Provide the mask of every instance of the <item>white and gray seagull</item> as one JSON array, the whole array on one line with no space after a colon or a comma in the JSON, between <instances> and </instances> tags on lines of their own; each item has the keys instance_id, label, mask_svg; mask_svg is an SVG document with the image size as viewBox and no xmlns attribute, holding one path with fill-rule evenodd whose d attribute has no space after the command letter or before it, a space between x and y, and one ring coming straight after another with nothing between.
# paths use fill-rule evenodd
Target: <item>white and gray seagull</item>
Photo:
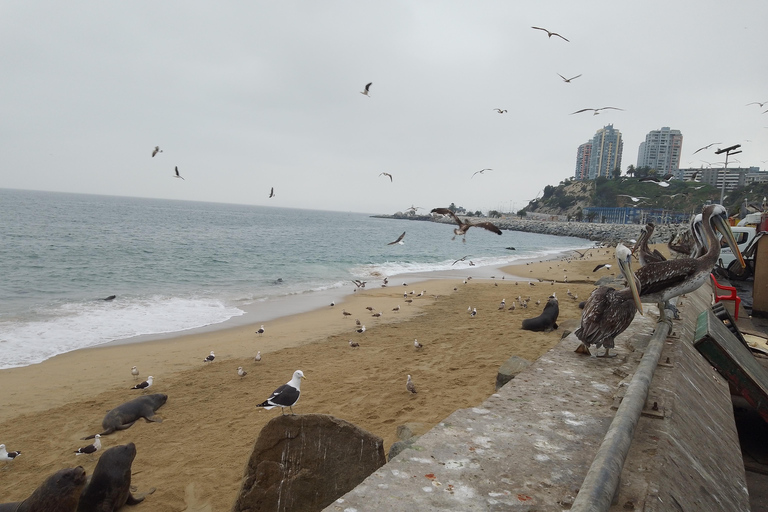
<instances>
[{"instance_id":1,"label":"white and gray seagull","mask_svg":"<svg viewBox=\"0 0 768 512\"><path fill-rule=\"evenodd\" d=\"M369 91L372 84L372 82L368 82L370 83L366 84L363 91L360 93L367 96L370 97Z\"/></svg>"},{"instance_id":2,"label":"white and gray seagull","mask_svg":"<svg viewBox=\"0 0 768 512\"><path fill-rule=\"evenodd\" d=\"M296 370L293 375L290 381L280 386L273 392L269 398L256 406L269 410L275 407L280 407L282 415L284 412L284 408L289 407L293 415L292 406L296 404L300 396L300 390L301 380L306 378L301 370Z\"/></svg>"}]
</instances>

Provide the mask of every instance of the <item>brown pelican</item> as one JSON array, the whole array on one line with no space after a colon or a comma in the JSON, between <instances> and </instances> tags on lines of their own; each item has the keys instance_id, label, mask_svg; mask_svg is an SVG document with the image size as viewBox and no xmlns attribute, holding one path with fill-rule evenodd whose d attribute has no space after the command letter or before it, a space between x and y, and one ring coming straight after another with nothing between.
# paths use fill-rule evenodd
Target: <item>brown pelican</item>
<instances>
[{"instance_id":1,"label":"brown pelican","mask_svg":"<svg viewBox=\"0 0 768 512\"><path fill-rule=\"evenodd\" d=\"M576 337L583 343L576 352L589 353L588 347L593 344L599 349L602 345L606 350L601 357L612 357L608 351L614 347L614 338L628 328L635 316L635 311L643 312L640 296L639 282L630 268L631 254L630 250L622 244L618 244L615 251L616 259L619 269L627 281L629 287L619 290L605 286L600 286L593 291L585 304L581 319L581 325L575 332Z\"/></svg>"},{"instance_id":2,"label":"brown pelican","mask_svg":"<svg viewBox=\"0 0 768 512\"><path fill-rule=\"evenodd\" d=\"M557 33L549 31L548 29L539 27L532 26L531 28L538 30L544 31L548 34L548 38L551 38L553 35L559 37L567 42L569 42L569 40Z\"/></svg>"},{"instance_id":3,"label":"brown pelican","mask_svg":"<svg viewBox=\"0 0 768 512\"><path fill-rule=\"evenodd\" d=\"M648 223L641 231L641 235L635 245L632 252L636 254L641 265L644 266L649 263L656 263L667 259L655 248L652 252L648 246L648 242L652 236L656 226L652 223Z\"/></svg>"},{"instance_id":4,"label":"brown pelican","mask_svg":"<svg viewBox=\"0 0 768 512\"><path fill-rule=\"evenodd\" d=\"M369 92L370 87L372 84L372 82L366 84L363 91L361 91L361 94L365 95L369 97L370 97Z\"/></svg>"},{"instance_id":5,"label":"brown pelican","mask_svg":"<svg viewBox=\"0 0 768 512\"><path fill-rule=\"evenodd\" d=\"M636 276L640 283L642 302L656 302L659 306L661 322L667 319L664 311L664 303L677 296L694 291L709 279L710 272L718 260L720 251L720 244L712 225L720 232L737 257L743 269L746 266L727 221L727 211L722 205L714 204L705 206L702 212L702 229L706 237L707 251L703 256L696 258L685 258L654 263L650 263L637 271Z\"/></svg>"},{"instance_id":6,"label":"brown pelican","mask_svg":"<svg viewBox=\"0 0 768 512\"><path fill-rule=\"evenodd\" d=\"M462 222L455 213L447 208L434 208L430 213L437 213L443 215L448 215L453 218L459 227L453 230L455 235L461 235L465 237L466 233L470 227L480 227L493 232L501 236L502 232L496 225L489 222L480 222L474 223L466 222Z\"/></svg>"}]
</instances>

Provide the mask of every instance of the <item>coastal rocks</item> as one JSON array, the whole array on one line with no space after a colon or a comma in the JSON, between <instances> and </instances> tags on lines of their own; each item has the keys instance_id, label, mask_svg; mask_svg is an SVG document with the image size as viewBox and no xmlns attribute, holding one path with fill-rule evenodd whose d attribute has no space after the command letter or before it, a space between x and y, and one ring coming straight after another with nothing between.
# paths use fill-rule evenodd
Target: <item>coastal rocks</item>
<instances>
[{"instance_id":1,"label":"coastal rocks","mask_svg":"<svg viewBox=\"0 0 768 512\"><path fill-rule=\"evenodd\" d=\"M518 374L530 366L531 362L518 356L511 356L506 362L502 364L498 372L496 380L496 389L497 391L503 386L511 380Z\"/></svg>"},{"instance_id":2,"label":"coastal rocks","mask_svg":"<svg viewBox=\"0 0 768 512\"><path fill-rule=\"evenodd\" d=\"M274 418L261 430L246 467L238 496L231 510L237 512L312 510L321 510L352 489L386 462L382 439L345 421L328 415L307 414L303 415L281 415Z\"/></svg>"},{"instance_id":3,"label":"coastal rocks","mask_svg":"<svg viewBox=\"0 0 768 512\"><path fill-rule=\"evenodd\" d=\"M410 447L418 440L420 436L414 434L414 431L424 432L428 429L424 423L412 422L398 426L396 433L399 440L391 445L387 456L387 460L390 461L405 449Z\"/></svg>"}]
</instances>

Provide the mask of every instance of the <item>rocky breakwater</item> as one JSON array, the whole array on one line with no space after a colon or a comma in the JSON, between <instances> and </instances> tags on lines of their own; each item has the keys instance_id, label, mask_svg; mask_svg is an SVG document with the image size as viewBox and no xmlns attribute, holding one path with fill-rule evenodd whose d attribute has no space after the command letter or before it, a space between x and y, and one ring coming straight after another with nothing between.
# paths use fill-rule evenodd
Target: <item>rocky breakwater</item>
<instances>
[{"instance_id":1,"label":"rocky breakwater","mask_svg":"<svg viewBox=\"0 0 768 512\"><path fill-rule=\"evenodd\" d=\"M508 230L584 238L592 241L610 243L627 242L632 239L638 239L643 226L636 224L605 224L601 223L530 220L523 218L508 218L493 219L473 217L468 217L469 222L482 221L491 221L503 230ZM675 225L661 225L656 227L652 237L649 243L667 243L673 235L684 229L688 226ZM453 223L446 219L435 219L436 222Z\"/></svg>"}]
</instances>

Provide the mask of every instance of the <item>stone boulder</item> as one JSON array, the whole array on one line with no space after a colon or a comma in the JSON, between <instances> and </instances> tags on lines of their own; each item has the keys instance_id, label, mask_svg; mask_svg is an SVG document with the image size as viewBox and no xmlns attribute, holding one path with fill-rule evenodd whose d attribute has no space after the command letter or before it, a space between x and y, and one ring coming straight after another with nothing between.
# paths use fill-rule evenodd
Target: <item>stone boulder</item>
<instances>
[{"instance_id":1,"label":"stone boulder","mask_svg":"<svg viewBox=\"0 0 768 512\"><path fill-rule=\"evenodd\" d=\"M532 362L518 356L511 356L506 362L502 364L497 374L496 385L496 389L497 391L516 376L518 374L527 368Z\"/></svg>"},{"instance_id":2,"label":"stone boulder","mask_svg":"<svg viewBox=\"0 0 768 512\"><path fill-rule=\"evenodd\" d=\"M328 415L314 414L299 415L279 415L264 426L256 442L246 467L238 496L231 510L237 512L273 511L278 512L305 511L320 511L351 490L386 462L382 439L348 422Z\"/></svg>"}]
</instances>

